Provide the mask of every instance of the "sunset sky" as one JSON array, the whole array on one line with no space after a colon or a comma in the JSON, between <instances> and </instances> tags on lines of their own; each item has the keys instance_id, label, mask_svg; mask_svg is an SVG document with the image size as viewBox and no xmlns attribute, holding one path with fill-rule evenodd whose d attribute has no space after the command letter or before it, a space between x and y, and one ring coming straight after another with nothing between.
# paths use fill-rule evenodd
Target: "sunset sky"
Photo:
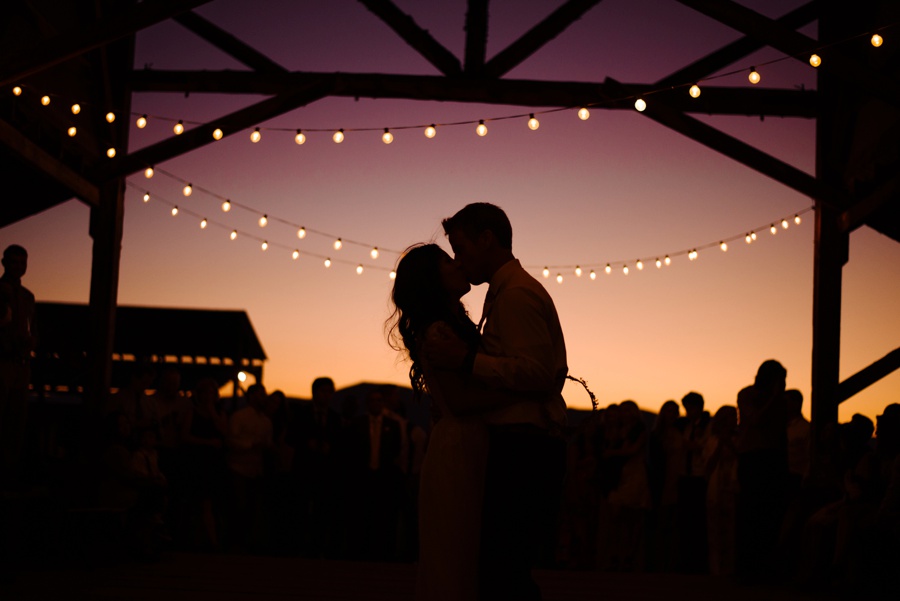
<instances>
[{"instance_id":1,"label":"sunset sky","mask_svg":"<svg viewBox=\"0 0 900 601\"><path fill-rule=\"evenodd\" d=\"M549 108L387 100L328 98L259 125L263 139L251 144L250 128L160 165L150 181L140 173L129 177L119 293L123 305L246 310L267 354L264 384L303 397L316 376L331 375L339 388L364 381L408 384L406 363L387 345L383 328L389 313L390 271L407 245L432 239L449 249L439 221L471 201L489 201L506 209L514 228L513 253L548 288L556 303L567 341L570 373L586 379L603 406L630 398L649 411L694 389L705 396L708 410L732 403L764 359L777 358L788 369L788 386L803 391L809 416L814 218L810 211L773 236L767 225L810 208L812 200L633 111L593 111L585 122L572 110L540 114ZM606 0L505 77L563 81L652 83L736 39L740 34L672 0ZM216 0L196 11L291 70L438 75L436 70L355 0L313 2ZM900 245L865 227L853 233L844 279L841 378L846 378L895 348L900 337ZM88 302L91 247L87 205L74 200L2 230L3 242L26 245L31 257L25 284L43 301ZM176 120L207 123L261 98L253 96L135 93L132 111L151 115L146 129L131 128L131 151L169 137ZM697 117L813 175L815 166L815 121L802 119ZM140 32L135 66L157 69L247 69L173 21ZM396 0L397 5L457 56L464 55L465 0ZM741 71L709 85L745 87L750 65L758 66L763 86L816 88L816 71L806 63L790 59L759 66L784 56L768 48L722 71ZM561 5L562 1L491 0L488 59ZM874 418L887 403L900 401L900 373L895 373L842 405L841 421L858 412ZM805 0L742 0L742 4L775 18L803 4ZM705 248L693 262L679 252L741 235L727 249ZM463 300L477 322L486 287L476 288ZM587 395L574 384L564 392L570 406L589 407ZM522 119L490 119L537 112L541 128L531 132ZM428 140L417 125L453 122ZM473 123L486 119L489 135L477 137ZM219 196L243 205L223 214ZM762 227L757 241L747 246L742 234ZM672 265L657 270L654 259L673 254ZM347 129L345 142L334 144L330 131ZM301 241L290 224L305 226L311 233ZM302 147L293 141L298 127L309 135ZM210 219L205 231L186 210ZM380 141L385 126L393 129L393 144ZM189 199L180 192L187 180L196 187ZM620 264L610 276L602 272L606 263ZM263 229L256 222L263 213L271 220ZM332 247L336 236L346 241L341 251ZM544 265L553 266L549 280L541 278ZM801 31L816 38L815 24ZM271 244L265 253L254 236ZM336 261L325 269L322 256Z\"/></svg>"}]
</instances>

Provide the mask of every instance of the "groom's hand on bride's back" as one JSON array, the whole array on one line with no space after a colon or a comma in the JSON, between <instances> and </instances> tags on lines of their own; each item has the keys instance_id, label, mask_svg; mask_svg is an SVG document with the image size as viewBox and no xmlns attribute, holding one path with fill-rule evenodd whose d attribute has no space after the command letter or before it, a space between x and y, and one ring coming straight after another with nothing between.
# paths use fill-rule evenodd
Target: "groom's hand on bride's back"
<instances>
[{"instance_id":1,"label":"groom's hand on bride's back","mask_svg":"<svg viewBox=\"0 0 900 601\"><path fill-rule=\"evenodd\" d=\"M466 344L448 327L433 327L423 346L423 352L427 360L436 368L453 370L458 369L464 364L469 350Z\"/></svg>"}]
</instances>

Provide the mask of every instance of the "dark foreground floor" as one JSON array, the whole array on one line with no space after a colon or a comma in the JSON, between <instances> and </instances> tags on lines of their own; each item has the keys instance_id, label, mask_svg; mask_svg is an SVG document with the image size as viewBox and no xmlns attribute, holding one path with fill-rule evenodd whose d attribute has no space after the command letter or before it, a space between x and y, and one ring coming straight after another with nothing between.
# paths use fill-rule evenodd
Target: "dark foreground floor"
<instances>
[{"instance_id":1,"label":"dark foreground floor","mask_svg":"<svg viewBox=\"0 0 900 601\"><path fill-rule=\"evenodd\" d=\"M286 600L341 601L345 600L404 601L413 599L416 566L408 564L380 564L251 556L174 553L152 563L135 563L86 569L21 570L9 575L0 586L0 599L11 601L38 599L139 601L148 600L179 601L267 601ZM540 571L535 574L543 588L545 601L674 601L680 599L695 601L795 601L824 598L781 588L741 587L728 580L704 576L557 571Z\"/></svg>"}]
</instances>

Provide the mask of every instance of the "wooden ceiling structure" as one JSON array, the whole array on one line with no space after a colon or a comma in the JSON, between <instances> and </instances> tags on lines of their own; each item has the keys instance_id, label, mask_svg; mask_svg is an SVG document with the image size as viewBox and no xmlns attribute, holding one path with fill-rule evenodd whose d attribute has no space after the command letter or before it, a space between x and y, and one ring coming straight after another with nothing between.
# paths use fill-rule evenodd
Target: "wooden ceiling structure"
<instances>
[{"instance_id":1,"label":"wooden ceiling structure","mask_svg":"<svg viewBox=\"0 0 900 601\"><path fill-rule=\"evenodd\" d=\"M900 367L900 347L843 382L839 380L842 268L848 259L849 234L864 224L900 242L900 88L896 42L879 49L841 42L900 22L900 4L892 0L815 0L773 20L730 0L675 0L741 33L735 41L656 82L577 82L509 79L504 76L602 1L568 0L506 48L489 58L486 51L489 20L489 0L467 0L465 56L458 58L390 0L360 0L360 10L369 10L434 67L434 76L290 71L193 11L209 0L79 0L63 3L46 0L21 0L6 3L7 22L0 53L0 175L34 191L0 206L0 227L76 196L91 207L91 233L94 244L90 301L94 338L89 353L94 358L88 397L101 397L108 388L122 229L125 177L213 142L212 131L220 127L227 136L326 97L337 96L487 103L533 107L589 107L608 110L633 110L634 97L652 91L654 97L643 115L813 199L816 207L813 311L812 410L814 429L837 421L838 404ZM266 95L266 99L147 147L127 153L132 92L214 93ZM816 120L816 174L811 175L694 118L691 114L796 117ZM168 71L133 68L134 42L137 32L170 18L248 67L246 71ZM705 78L768 46L805 63L813 52L822 49L828 66L818 69L816 90L704 86L701 98L690 99L681 85ZM120 115L112 124L98 118L84 135L65 137L66 107L43 107L8 93L15 86L52 90L68 98L85 98ZM813 39L797 31L816 21L820 37ZM104 155L108 147L119 149L114 159Z\"/></svg>"}]
</instances>

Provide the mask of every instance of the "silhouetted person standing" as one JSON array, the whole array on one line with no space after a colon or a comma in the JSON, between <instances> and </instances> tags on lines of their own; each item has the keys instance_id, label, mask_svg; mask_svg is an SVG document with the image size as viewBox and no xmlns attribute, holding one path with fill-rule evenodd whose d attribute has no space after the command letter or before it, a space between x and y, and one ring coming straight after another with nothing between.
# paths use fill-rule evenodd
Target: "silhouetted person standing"
<instances>
[{"instance_id":1,"label":"silhouetted person standing","mask_svg":"<svg viewBox=\"0 0 900 601\"><path fill-rule=\"evenodd\" d=\"M19 476L19 465L25 437L27 415L28 389L30 378L30 358L36 342L34 325L35 315L35 297L20 281L27 270L27 251L20 245L11 245L3 252L2 263L5 271L0 279L0 488L11 487Z\"/></svg>"}]
</instances>

